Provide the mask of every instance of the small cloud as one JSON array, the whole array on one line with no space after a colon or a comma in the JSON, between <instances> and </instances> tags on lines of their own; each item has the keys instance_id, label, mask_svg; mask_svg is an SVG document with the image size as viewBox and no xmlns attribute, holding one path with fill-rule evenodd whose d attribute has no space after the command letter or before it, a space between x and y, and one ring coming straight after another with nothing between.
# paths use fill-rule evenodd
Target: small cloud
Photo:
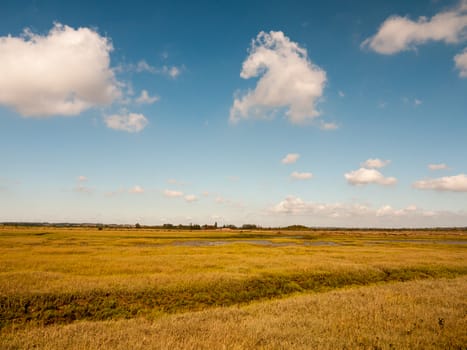
<instances>
[{"instance_id":1,"label":"small cloud","mask_svg":"<svg viewBox=\"0 0 467 350\"><path fill-rule=\"evenodd\" d=\"M428 168L433 171L440 170L447 170L448 168L448 166L444 163L440 163L436 164L430 164L429 163Z\"/></svg>"},{"instance_id":2,"label":"small cloud","mask_svg":"<svg viewBox=\"0 0 467 350\"><path fill-rule=\"evenodd\" d=\"M392 185L396 183L397 179L393 177L384 177L378 170L374 169L360 168L360 169L352 171L348 173L344 174L344 176L349 184L354 185L380 184L381 185Z\"/></svg>"},{"instance_id":3,"label":"small cloud","mask_svg":"<svg viewBox=\"0 0 467 350\"><path fill-rule=\"evenodd\" d=\"M444 191L459 192L467 192L467 174L460 174L453 176L448 176L439 178L423 180L416 181L413 185L414 188L426 190Z\"/></svg>"},{"instance_id":4,"label":"small cloud","mask_svg":"<svg viewBox=\"0 0 467 350\"><path fill-rule=\"evenodd\" d=\"M238 182L240 178L237 176L228 176L227 179L232 182Z\"/></svg>"},{"instance_id":5,"label":"small cloud","mask_svg":"<svg viewBox=\"0 0 467 350\"><path fill-rule=\"evenodd\" d=\"M181 197L183 196L183 192L179 191L171 190L166 189L165 191L164 189L164 195L167 197L175 198L177 197Z\"/></svg>"},{"instance_id":6,"label":"small cloud","mask_svg":"<svg viewBox=\"0 0 467 350\"><path fill-rule=\"evenodd\" d=\"M80 182L84 182L88 181L88 178L85 176L82 175L78 176L78 181Z\"/></svg>"},{"instance_id":7,"label":"small cloud","mask_svg":"<svg viewBox=\"0 0 467 350\"><path fill-rule=\"evenodd\" d=\"M338 95L341 97L345 97L345 93L341 91L338 91Z\"/></svg>"},{"instance_id":8,"label":"small cloud","mask_svg":"<svg viewBox=\"0 0 467 350\"><path fill-rule=\"evenodd\" d=\"M381 101L383 102L379 102L378 107L382 109L386 107L387 106L387 102Z\"/></svg>"},{"instance_id":9,"label":"small cloud","mask_svg":"<svg viewBox=\"0 0 467 350\"><path fill-rule=\"evenodd\" d=\"M329 131L338 129L339 127L336 123L330 122L331 123L321 122L320 127L321 130L327 130Z\"/></svg>"},{"instance_id":10,"label":"small cloud","mask_svg":"<svg viewBox=\"0 0 467 350\"><path fill-rule=\"evenodd\" d=\"M142 90L141 94L136 100L137 103L140 104L152 104L160 99L159 98L158 96L149 96L148 92L146 90Z\"/></svg>"},{"instance_id":11,"label":"small cloud","mask_svg":"<svg viewBox=\"0 0 467 350\"><path fill-rule=\"evenodd\" d=\"M188 203L194 202L198 200L198 197L194 195L190 194L192 195L187 195L184 197L185 201L190 202Z\"/></svg>"},{"instance_id":12,"label":"small cloud","mask_svg":"<svg viewBox=\"0 0 467 350\"><path fill-rule=\"evenodd\" d=\"M292 164L296 162L299 159L300 155L296 153L291 153L287 154L281 161L283 164Z\"/></svg>"},{"instance_id":13,"label":"small cloud","mask_svg":"<svg viewBox=\"0 0 467 350\"><path fill-rule=\"evenodd\" d=\"M104 117L105 124L110 128L116 130L124 131L132 133L136 133L142 131L147 125L149 123L147 119L143 114L131 113L124 113L122 114L116 114Z\"/></svg>"},{"instance_id":14,"label":"small cloud","mask_svg":"<svg viewBox=\"0 0 467 350\"><path fill-rule=\"evenodd\" d=\"M135 186L129 190L129 193L137 194L141 194L144 193L144 189L141 186L137 185Z\"/></svg>"},{"instance_id":15,"label":"small cloud","mask_svg":"<svg viewBox=\"0 0 467 350\"><path fill-rule=\"evenodd\" d=\"M417 106L421 105L422 103L422 101L418 99L415 99L414 101L414 105Z\"/></svg>"},{"instance_id":16,"label":"small cloud","mask_svg":"<svg viewBox=\"0 0 467 350\"><path fill-rule=\"evenodd\" d=\"M467 48L461 53L456 55L454 58L455 63L456 67L459 71L459 76L462 78L467 78Z\"/></svg>"},{"instance_id":17,"label":"small cloud","mask_svg":"<svg viewBox=\"0 0 467 350\"><path fill-rule=\"evenodd\" d=\"M313 176L313 174L308 172L294 172L290 175L292 179L299 180L308 180L312 178Z\"/></svg>"},{"instance_id":18,"label":"small cloud","mask_svg":"<svg viewBox=\"0 0 467 350\"><path fill-rule=\"evenodd\" d=\"M157 73L158 70L154 67L149 64L144 60L140 60L137 64L135 68L136 72L142 72Z\"/></svg>"},{"instance_id":19,"label":"small cloud","mask_svg":"<svg viewBox=\"0 0 467 350\"><path fill-rule=\"evenodd\" d=\"M181 69L175 66L167 67L169 66L163 66L162 71L165 74L169 76L174 79L178 77L181 73Z\"/></svg>"},{"instance_id":20,"label":"small cloud","mask_svg":"<svg viewBox=\"0 0 467 350\"><path fill-rule=\"evenodd\" d=\"M373 159L372 160L371 158L360 164L362 167L371 168L382 168L388 165L392 161L388 160L381 160L377 158Z\"/></svg>"},{"instance_id":21,"label":"small cloud","mask_svg":"<svg viewBox=\"0 0 467 350\"><path fill-rule=\"evenodd\" d=\"M176 66L169 66L165 65L160 68L153 66L149 64L144 60L140 60L136 66L130 66L130 70L134 70L137 72L148 72L152 74L159 74L166 75L174 79L178 77L181 73L183 69Z\"/></svg>"}]
</instances>

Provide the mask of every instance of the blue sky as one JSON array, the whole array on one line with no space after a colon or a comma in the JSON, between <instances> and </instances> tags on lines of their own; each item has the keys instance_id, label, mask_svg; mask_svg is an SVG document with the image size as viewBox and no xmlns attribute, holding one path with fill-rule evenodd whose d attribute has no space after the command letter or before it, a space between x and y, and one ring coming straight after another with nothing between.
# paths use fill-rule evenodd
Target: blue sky
<instances>
[{"instance_id":1,"label":"blue sky","mask_svg":"<svg viewBox=\"0 0 467 350\"><path fill-rule=\"evenodd\" d=\"M0 221L50 221L159 224L200 223L277 225L411 227L467 226L467 1L293 1L201 2L179 1L104 1L96 2L28 1L2 1L0 8Z\"/></svg>"}]
</instances>

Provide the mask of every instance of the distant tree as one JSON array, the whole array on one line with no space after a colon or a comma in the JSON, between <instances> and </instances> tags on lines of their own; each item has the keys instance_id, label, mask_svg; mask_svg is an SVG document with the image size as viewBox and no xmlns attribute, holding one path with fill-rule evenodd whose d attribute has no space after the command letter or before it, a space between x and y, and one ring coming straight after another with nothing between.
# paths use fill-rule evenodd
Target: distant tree
<instances>
[{"instance_id":1,"label":"distant tree","mask_svg":"<svg viewBox=\"0 0 467 350\"><path fill-rule=\"evenodd\" d=\"M257 229L257 225L253 224L243 224L242 227L242 229Z\"/></svg>"},{"instance_id":2,"label":"distant tree","mask_svg":"<svg viewBox=\"0 0 467 350\"><path fill-rule=\"evenodd\" d=\"M218 225L217 222L215 222L214 227L215 228L217 229Z\"/></svg>"},{"instance_id":3,"label":"distant tree","mask_svg":"<svg viewBox=\"0 0 467 350\"><path fill-rule=\"evenodd\" d=\"M141 225L138 223L136 223L135 226L135 228L139 228L137 229L141 228Z\"/></svg>"}]
</instances>

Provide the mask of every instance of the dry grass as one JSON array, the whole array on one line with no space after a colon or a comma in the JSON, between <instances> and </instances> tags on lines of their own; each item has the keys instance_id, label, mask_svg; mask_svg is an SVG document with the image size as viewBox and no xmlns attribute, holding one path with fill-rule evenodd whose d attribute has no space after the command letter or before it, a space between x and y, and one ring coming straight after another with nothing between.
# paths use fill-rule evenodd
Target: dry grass
<instances>
[{"instance_id":1,"label":"dry grass","mask_svg":"<svg viewBox=\"0 0 467 350\"><path fill-rule=\"evenodd\" d=\"M339 291L291 297L283 300L263 302L241 307L218 308L200 312L163 316L152 321L140 318L128 320L93 322L83 321L63 326L33 327L12 333L6 331L1 335L0 347L5 350L16 349L206 349L413 349L465 349L467 344L467 303L465 297L467 277L453 279L415 281L379 286L362 287Z\"/></svg>"},{"instance_id":2,"label":"dry grass","mask_svg":"<svg viewBox=\"0 0 467 350\"><path fill-rule=\"evenodd\" d=\"M465 348L466 308L463 299L467 285L465 277L455 278L467 274L467 231L350 231L277 232L271 231L171 231L136 229L109 229L34 227L0 227L0 348L32 348L35 343L40 348L220 348L322 348L390 348L390 344L400 348ZM418 281L384 286L375 286L329 293L334 289L411 280ZM266 300L280 297L289 299L271 303ZM303 296L298 295L318 291L326 293ZM259 304L245 307L251 301ZM373 323L378 331L373 333Z\"/></svg>"}]
</instances>

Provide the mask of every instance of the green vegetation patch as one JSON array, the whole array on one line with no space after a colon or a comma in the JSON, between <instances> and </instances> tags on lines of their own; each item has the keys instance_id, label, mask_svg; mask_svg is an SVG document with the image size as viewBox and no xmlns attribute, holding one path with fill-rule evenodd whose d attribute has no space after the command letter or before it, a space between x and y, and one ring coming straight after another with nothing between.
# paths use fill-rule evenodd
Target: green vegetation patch
<instances>
[{"instance_id":1,"label":"green vegetation patch","mask_svg":"<svg viewBox=\"0 0 467 350\"><path fill-rule=\"evenodd\" d=\"M467 267L454 268L439 266L373 269L361 271L335 272L312 272L283 274L265 274L253 278L233 280L225 280L214 283L200 283L168 288L156 288L138 291L118 290L109 292L97 290L82 293L36 294L17 296L0 296L0 328L12 326L22 326L29 323L42 325L70 323L76 320L103 320L123 318L132 318L136 316L154 317L162 313L171 313L201 310L209 307L234 305L284 296L300 292L321 292L349 286L362 286L376 283L431 278L449 278L467 274Z\"/></svg>"}]
</instances>

